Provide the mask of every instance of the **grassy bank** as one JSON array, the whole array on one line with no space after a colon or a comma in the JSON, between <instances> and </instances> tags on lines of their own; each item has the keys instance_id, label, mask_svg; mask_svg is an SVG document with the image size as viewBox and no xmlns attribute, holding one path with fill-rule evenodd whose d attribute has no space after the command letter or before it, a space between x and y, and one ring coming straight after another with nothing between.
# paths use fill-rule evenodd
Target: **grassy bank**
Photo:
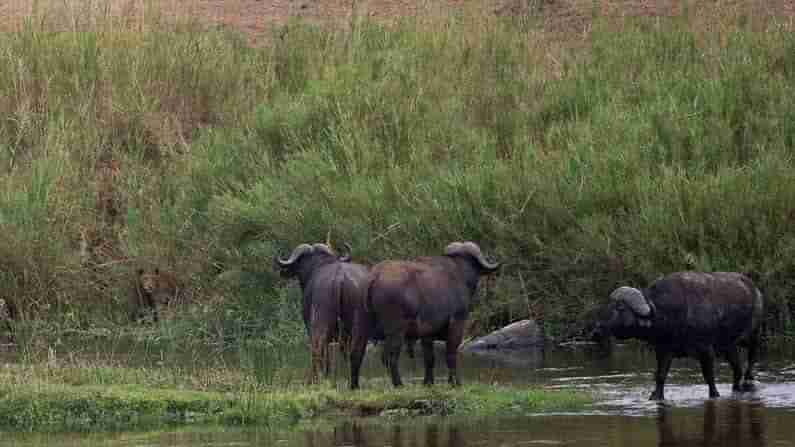
<instances>
[{"instance_id":1,"label":"grassy bank","mask_svg":"<svg viewBox=\"0 0 795 447\"><path fill-rule=\"evenodd\" d=\"M419 386L408 386L396 391L382 383L357 392L325 386L295 386L267 388L252 384L222 391L205 391L123 384L107 385L74 385L51 382L0 385L0 430L19 431L94 431L148 429L171 426L214 424L232 426L248 425L283 430L301 422L332 421L339 417L370 416L395 418L425 415L452 415L485 416L521 414L582 407L592 400L587 394L564 391L473 384L454 389L441 385L430 389Z\"/></svg>"},{"instance_id":2,"label":"grassy bank","mask_svg":"<svg viewBox=\"0 0 795 447\"><path fill-rule=\"evenodd\" d=\"M280 280L270 267L272 258L306 241L351 242L355 258L364 262L439 253L449 240L476 240L489 255L506 263L500 275L486 283L474 309L472 334L530 315L544 321L547 334L564 337L578 334L589 311L619 283L642 284L676 269L751 271L768 299L768 331L774 335L793 334L795 260L793 144L795 137L795 41L789 22L707 2L692 2L674 17L601 19L597 9L587 11L595 25L585 33L555 34L543 27L545 8L530 9L520 17L495 17L480 10L443 17L405 20L386 25L355 17L342 29L293 22L276 30L266 46L252 47L235 31L168 24L155 18L133 31L112 21L75 22L72 32L50 32L43 18L0 40L0 293L19 302L23 317L19 339L33 350L44 349L62 336L128 326L126 305L136 268L157 266L178 274L183 293L168 317L148 334L153 340L231 349L243 339L272 345L303 340L296 287Z\"/></svg>"}]
</instances>

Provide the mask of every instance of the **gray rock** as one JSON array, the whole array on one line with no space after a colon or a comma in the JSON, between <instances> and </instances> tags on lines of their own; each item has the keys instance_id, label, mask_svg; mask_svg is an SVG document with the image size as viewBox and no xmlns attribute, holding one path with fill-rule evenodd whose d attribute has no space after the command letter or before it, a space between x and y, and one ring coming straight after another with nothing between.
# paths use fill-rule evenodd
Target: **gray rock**
<instances>
[{"instance_id":1,"label":"gray rock","mask_svg":"<svg viewBox=\"0 0 795 447\"><path fill-rule=\"evenodd\" d=\"M515 322L489 334L475 339L466 343L461 349L463 352L474 352L488 350L520 350L534 348L538 348L543 346L543 338L540 329L534 320L527 319Z\"/></svg>"}]
</instances>

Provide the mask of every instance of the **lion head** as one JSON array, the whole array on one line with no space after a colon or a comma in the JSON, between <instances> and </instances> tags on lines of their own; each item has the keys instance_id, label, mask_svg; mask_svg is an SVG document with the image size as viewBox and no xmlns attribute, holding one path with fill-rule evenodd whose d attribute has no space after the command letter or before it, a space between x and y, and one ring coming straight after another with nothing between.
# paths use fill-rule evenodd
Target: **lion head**
<instances>
[{"instance_id":1,"label":"lion head","mask_svg":"<svg viewBox=\"0 0 795 447\"><path fill-rule=\"evenodd\" d=\"M167 306L173 302L177 296L179 291L179 287L176 278L172 275L156 268L152 271L148 271L143 269L138 269L134 293L131 302L131 317L134 319L140 319L148 313L151 313L156 322L158 318L158 307L162 307Z\"/></svg>"}]
</instances>

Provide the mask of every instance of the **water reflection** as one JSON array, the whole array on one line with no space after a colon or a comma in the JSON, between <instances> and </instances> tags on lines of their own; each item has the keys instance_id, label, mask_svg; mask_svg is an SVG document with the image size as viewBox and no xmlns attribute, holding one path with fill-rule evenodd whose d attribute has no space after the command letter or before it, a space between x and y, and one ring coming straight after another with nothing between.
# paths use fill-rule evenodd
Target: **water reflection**
<instances>
[{"instance_id":1,"label":"water reflection","mask_svg":"<svg viewBox=\"0 0 795 447\"><path fill-rule=\"evenodd\" d=\"M495 445L511 447L534 445L564 445L578 447L627 447L656 445L660 447L741 447L791 446L791 442L782 440L782 430L790 434L790 430L780 422L793 419L778 410L771 414L761 402L727 399L706 401L702 408L685 408L659 404L655 418L618 416L580 416L576 415L477 421L428 419L424 418L411 421L396 421L393 425L364 420L347 421L336 426L333 431L310 431L303 433L303 439L288 445L292 447L467 447ZM772 432L768 434L767 419L769 415L774 419ZM784 440L792 436L784 434Z\"/></svg>"},{"instance_id":2,"label":"water reflection","mask_svg":"<svg viewBox=\"0 0 795 447\"><path fill-rule=\"evenodd\" d=\"M766 446L765 425L765 407L759 402L752 402L733 400L709 400L704 403L703 418L693 417L689 414L682 414L674 415L674 409L667 405L659 405L657 416L659 447L716 446L747 446L762 447Z\"/></svg>"},{"instance_id":3,"label":"water reflection","mask_svg":"<svg viewBox=\"0 0 795 447\"><path fill-rule=\"evenodd\" d=\"M420 425L398 423L387 426L379 426L356 420L352 420L337 425L331 433L325 433L321 431L308 431L304 433L304 447L327 447L334 446L357 447L381 447L385 445L392 447L463 447L467 445L465 440L457 426L434 422L425 422Z\"/></svg>"}]
</instances>

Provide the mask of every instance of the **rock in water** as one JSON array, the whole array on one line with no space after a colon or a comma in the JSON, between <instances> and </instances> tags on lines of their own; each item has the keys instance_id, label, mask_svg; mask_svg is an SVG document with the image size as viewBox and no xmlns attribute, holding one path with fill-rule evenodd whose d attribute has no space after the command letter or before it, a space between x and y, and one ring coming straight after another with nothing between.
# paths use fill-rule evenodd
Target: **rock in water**
<instances>
[{"instance_id":1,"label":"rock in water","mask_svg":"<svg viewBox=\"0 0 795 447\"><path fill-rule=\"evenodd\" d=\"M479 337L467 343L462 347L462 351L467 352L489 350L517 350L543 347L543 338L541 334L540 329L534 320L528 319L518 321L510 324L485 336Z\"/></svg>"}]
</instances>

